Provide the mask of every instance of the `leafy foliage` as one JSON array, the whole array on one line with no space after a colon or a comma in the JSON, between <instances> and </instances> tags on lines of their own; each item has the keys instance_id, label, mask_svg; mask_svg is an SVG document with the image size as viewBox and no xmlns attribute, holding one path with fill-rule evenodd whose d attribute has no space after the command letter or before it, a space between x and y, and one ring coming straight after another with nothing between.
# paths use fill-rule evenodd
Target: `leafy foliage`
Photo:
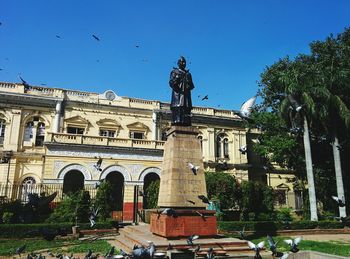
<instances>
[{"instance_id":1,"label":"leafy foliage","mask_svg":"<svg viewBox=\"0 0 350 259\"><path fill-rule=\"evenodd\" d=\"M241 195L240 185L239 184L235 177L223 172L206 172L205 175L206 185L209 199L215 199L219 200L221 210L222 209L230 209L238 206Z\"/></svg>"},{"instance_id":2,"label":"leafy foliage","mask_svg":"<svg viewBox=\"0 0 350 259\"><path fill-rule=\"evenodd\" d=\"M160 181L159 180L155 180L150 183L145 191L146 198L147 200L148 209L157 208L159 191L160 183Z\"/></svg>"},{"instance_id":3,"label":"leafy foliage","mask_svg":"<svg viewBox=\"0 0 350 259\"><path fill-rule=\"evenodd\" d=\"M116 196L114 191L113 190L113 185L108 181L103 181L100 185L97 191L96 196L94 203L96 208L99 207L98 219L103 221L107 219L111 218L111 214L114 208L112 204L116 204Z\"/></svg>"},{"instance_id":4,"label":"leafy foliage","mask_svg":"<svg viewBox=\"0 0 350 259\"><path fill-rule=\"evenodd\" d=\"M267 186L259 182L249 181L243 181L241 185L242 191L242 195L241 206L243 221L248 219L253 220L259 219L259 214L264 213L272 214L274 208L273 191L272 187Z\"/></svg>"},{"instance_id":5,"label":"leafy foliage","mask_svg":"<svg viewBox=\"0 0 350 259\"><path fill-rule=\"evenodd\" d=\"M88 191L81 190L81 191L75 193L71 193L65 197L58 205L54 211L47 220L47 222L69 222L73 223L78 222L88 222L89 215L90 211L90 196Z\"/></svg>"}]
</instances>

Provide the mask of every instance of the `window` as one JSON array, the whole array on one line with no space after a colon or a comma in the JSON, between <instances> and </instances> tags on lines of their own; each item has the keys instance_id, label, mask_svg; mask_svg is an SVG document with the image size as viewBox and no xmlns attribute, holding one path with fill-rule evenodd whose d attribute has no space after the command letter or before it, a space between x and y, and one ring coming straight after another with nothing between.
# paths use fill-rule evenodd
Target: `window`
<instances>
[{"instance_id":1,"label":"window","mask_svg":"<svg viewBox=\"0 0 350 259\"><path fill-rule=\"evenodd\" d=\"M4 141L5 129L6 125L6 121L2 119L0 119L0 145L2 145Z\"/></svg>"},{"instance_id":2,"label":"window","mask_svg":"<svg viewBox=\"0 0 350 259\"><path fill-rule=\"evenodd\" d=\"M45 134L45 124L41 122L39 122L37 128L35 144L35 146L43 146Z\"/></svg>"},{"instance_id":3,"label":"window","mask_svg":"<svg viewBox=\"0 0 350 259\"><path fill-rule=\"evenodd\" d=\"M114 138L116 133L116 131L114 130L100 130L100 136L109 137L110 137Z\"/></svg>"},{"instance_id":4,"label":"window","mask_svg":"<svg viewBox=\"0 0 350 259\"><path fill-rule=\"evenodd\" d=\"M144 133L142 132L137 132L134 131L130 132L130 138L137 139L144 139Z\"/></svg>"},{"instance_id":5,"label":"window","mask_svg":"<svg viewBox=\"0 0 350 259\"><path fill-rule=\"evenodd\" d=\"M24 179L22 183L22 199L21 197L22 202L28 202L28 194L35 193L36 189L35 186L36 182L34 178L32 177L28 177Z\"/></svg>"},{"instance_id":6,"label":"window","mask_svg":"<svg viewBox=\"0 0 350 259\"><path fill-rule=\"evenodd\" d=\"M203 137L199 135L197 138L198 138L200 142L201 150L203 153Z\"/></svg>"},{"instance_id":7,"label":"window","mask_svg":"<svg viewBox=\"0 0 350 259\"><path fill-rule=\"evenodd\" d=\"M70 134L82 134L80 135L84 134L84 128L72 127L67 127L67 133Z\"/></svg>"},{"instance_id":8,"label":"window","mask_svg":"<svg viewBox=\"0 0 350 259\"><path fill-rule=\"evenodd\" d=\"M33 137L34 132L33 134L34 123L32 120L30 123L29 121L26 125L24 133L24 141L30 141Z\"/></svg>"},{"instance_id":9,"label":"window","mask_svg":"<svg viewBox=\"0 0 350 259\"><path fill-rule=\"evenodd\" d=\"M223 151L224 149L224 158L229 158L229 143L227 138L224 138L223 144L224 148Z\"/></svg>"},{"instance_id":10,"label":"window","mask_svg":"<svg viewBox=\"0 0 350 259\"><path fill-rule=\"evenodd\" d=\"M278 205L285 205L287 204L286 195L286 190L276 190L274 191L275 197L275 203Z\"/></svg>"},{"instance_id":11,"label":"window","mask_svg":"<svg viewBox=\"0 0 350 259\"><path fill-rule=\"evenodd\" d=\"M225 134L221 134L217 136L216 143L216 157L221 158L229 158L229 141L226 135Z\"/></svg>"}]
</instances>

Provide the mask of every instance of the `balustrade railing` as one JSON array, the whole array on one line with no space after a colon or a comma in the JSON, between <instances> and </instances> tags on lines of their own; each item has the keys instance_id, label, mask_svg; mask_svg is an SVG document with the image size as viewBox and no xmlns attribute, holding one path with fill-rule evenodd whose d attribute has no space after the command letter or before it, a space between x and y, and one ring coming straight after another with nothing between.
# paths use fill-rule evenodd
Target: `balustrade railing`
<instances>
[{"instance_id":1,"label":"balustrade railing","mask_svg":"<svg viewBox=\"0 0 350 259\"><path fill-rule=\"evenodd\" d=\"M48 133L48 142L67 144L72 144L95 145L111 146L118 147L116 146L125 147L137 147L142 148L163 149L164 141L160 141L141 139L136 139L114 138L98 136L92 136L72 134L58 133Z\"/></svg>"}]
</instances>

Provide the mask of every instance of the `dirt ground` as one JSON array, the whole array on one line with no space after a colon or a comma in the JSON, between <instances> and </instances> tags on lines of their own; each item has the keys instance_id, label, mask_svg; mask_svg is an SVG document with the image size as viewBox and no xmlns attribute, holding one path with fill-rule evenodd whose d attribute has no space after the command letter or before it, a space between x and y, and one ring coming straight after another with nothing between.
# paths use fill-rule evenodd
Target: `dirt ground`
<instances>
[{"instance_id":1,"label":"dirt ground","mask_svg":"<svg viewBox=\"0 0 350 259\"><path fill-rule=\"evenodd\" d=\"M316 234L311 235L297 235L300 236L304 239L303 240L322 241L336 241L350 244L350 234ZM292 236L295 237L297 236Z\"/></svg>"}]
</instances>

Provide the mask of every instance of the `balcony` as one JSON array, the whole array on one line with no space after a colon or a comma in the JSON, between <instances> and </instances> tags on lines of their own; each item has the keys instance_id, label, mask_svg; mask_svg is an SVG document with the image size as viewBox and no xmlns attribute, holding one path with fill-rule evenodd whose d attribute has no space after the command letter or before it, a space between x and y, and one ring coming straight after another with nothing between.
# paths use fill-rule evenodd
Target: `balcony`
<instances>
[{"instance_id":1,"label":"balcony","mask_svg":"<svg viewBox=\"0 0 350 259\"><path fill-rule=\"evenodd\" d=\"M75 134L55 133L48 133L48 137L46 141L52 143L68 144L87 145L93 145L115 147L129 147L151 149L159 149L163 151L164 141L158 141L142 139L132 139L114 138L97 136L79 135Z\"/></svg>"}]
</instances>

